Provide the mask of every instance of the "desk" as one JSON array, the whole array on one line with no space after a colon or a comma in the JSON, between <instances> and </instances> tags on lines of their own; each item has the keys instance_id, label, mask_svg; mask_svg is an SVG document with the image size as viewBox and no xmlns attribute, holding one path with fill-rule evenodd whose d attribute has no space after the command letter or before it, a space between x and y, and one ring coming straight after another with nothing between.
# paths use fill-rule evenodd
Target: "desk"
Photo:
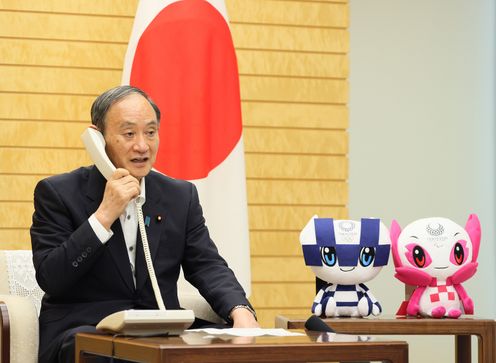
<instances>
[{"instance_id":1,"label":"desk","mask_svg":"<svg viewBox=\"0 0 496 363\"><path fill-rule=\"evenodd\" d=\"M141 338L119 337L114 338L108 335L81 333L76 335L76 363L90 362L93 355L110 356L139 362L160 363L228 363L237 362L244 363L277 362L316 362L370 360L378 361L383 360L396 363L408 362L408 346L405 342L383 341L374 341L360 342L342 341L342 335L333 335L340 337L340 342L319 342L330 335L310 333L304 336L276 337L232 337L228 339L206 338L204 333L186 333L178 337L155 337Z\"/></svg>"},{"instance_id":2,"label":"desk","mask_svg":"<svg viewBox=\"0 0 496 363\"><path fill-rule=\"evenodd\" d=\"M382 335L455 335L455 352L456 362L461 363L471 362L471 335L476 335L478 339L478 355L480 363L496 363L495 341L496 333L496 325L494 320L463 317L458 319L435 319L408 317L368 317L366 318L337 318L323 319L337 332L345 334ZM292 329L302 329L308 316L277 316L275 325L279 328Z\"/></svg>"}]
</instances>

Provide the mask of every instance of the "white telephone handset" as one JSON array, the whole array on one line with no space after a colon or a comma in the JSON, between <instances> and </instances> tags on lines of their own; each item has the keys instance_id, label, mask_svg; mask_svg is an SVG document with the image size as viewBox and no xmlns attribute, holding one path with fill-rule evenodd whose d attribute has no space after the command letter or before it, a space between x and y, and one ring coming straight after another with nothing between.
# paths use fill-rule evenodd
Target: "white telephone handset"
<instances>
[{"instance_id":1,"label":"white telephone handset","mask_svg":"<svg viewBox=\"0 0 496 363\"><path fill-rule=\"evenodd\" d=\"M135 201L139 228L146 262L152 286L159 310L128 310L119 312L112 314L105 318L97 325L97 329L120 333L126 335L149 335L164 334L175 335L179 334L190 326L194 320L194 312L191 310L166 310L160 291L158 283L153 266L146 233L142 210L143 201L139 196ZM116 169L107 155L105 151L105 141L103 135L98 131L92 128L87 128L81 136L81 138L91 158L102 175L108 180Z\"/></svg>"},{"instance_id":2,"label":"white telephone handset","mask_svg":"<svg viewBox=\"0 0 496 363\"><path fill-rule=\"evenodd\" d=\"M105 141L102 133L92 128L87 128L81 136L83 142L88 153L95 164L104 177L108 180L113 173L116 169L107 155L105 149Z\"/></svg>"}]
</instances>

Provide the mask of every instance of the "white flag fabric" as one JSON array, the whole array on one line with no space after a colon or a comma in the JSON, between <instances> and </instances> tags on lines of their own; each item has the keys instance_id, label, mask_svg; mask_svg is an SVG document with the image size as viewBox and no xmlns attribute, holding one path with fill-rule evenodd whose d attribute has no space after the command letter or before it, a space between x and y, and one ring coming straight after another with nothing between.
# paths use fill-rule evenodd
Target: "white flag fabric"
<instances>
[{"instance_id":1,"label":"white flag fabric","mask_svg":"<svg viewBox=\"0 0 496 363\"><path fill-rule=\"evenodd\" d=\"M250 259L244 154L242 131L239 79L236 57L229 28L226 8L223 0L140 0L125 60L122 83L139 87L149 94L161 109L160 144L155 169L174 178L190 180L197 186L208 227L212 238L249 296L251 292ZM180 282L180 289L184 289L184 282Z\"/></svg>"}]
</instances>

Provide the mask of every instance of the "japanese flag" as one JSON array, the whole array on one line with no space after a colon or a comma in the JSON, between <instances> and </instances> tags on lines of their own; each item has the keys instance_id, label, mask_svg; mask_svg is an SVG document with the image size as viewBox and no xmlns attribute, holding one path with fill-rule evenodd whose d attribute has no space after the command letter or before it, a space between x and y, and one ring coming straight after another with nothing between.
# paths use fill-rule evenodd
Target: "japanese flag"
<instances>
[{"instance_id":1,"label":"japanese flag","mask_svg":"<svg viewBox=\"0 0 496 363\"><path fill-rule=\"evenodd\" d=\"M228 23L226 8L223 0L163 0L140 0L125 60L122 83L139 87L149 94L158 105L162 113L159 135L160 145L155 166L158 171L175 178L190 180L197 186L204 213L211 236L223 257L227 260L246 292L250 296L250 261L244 156L238 69L235 53ZM184 282L180 282L180 289L184 289Z\"/></svg>"}]
</instances>

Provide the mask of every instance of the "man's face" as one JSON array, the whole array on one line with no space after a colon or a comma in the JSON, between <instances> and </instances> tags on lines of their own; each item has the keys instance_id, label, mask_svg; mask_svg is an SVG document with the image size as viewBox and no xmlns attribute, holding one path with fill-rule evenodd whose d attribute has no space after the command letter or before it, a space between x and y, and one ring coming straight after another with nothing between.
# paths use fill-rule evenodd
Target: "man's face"
<instances>
[{"instance_id":1,"label":"man's face","mask_svg":"<svg viewBox=\"0 0 496 363\"><path fill-rule=\"evenodd\" d=\"M118 101L110 107L106 115L104 136L106 143L106 151L110 159L113 163L115 167L127 169L131 175L140 180L149 173L155 161L159 143L158 127L158 123L154 109L144 97L138 94L133 93Z\"/></svg>"}]
</instances>

